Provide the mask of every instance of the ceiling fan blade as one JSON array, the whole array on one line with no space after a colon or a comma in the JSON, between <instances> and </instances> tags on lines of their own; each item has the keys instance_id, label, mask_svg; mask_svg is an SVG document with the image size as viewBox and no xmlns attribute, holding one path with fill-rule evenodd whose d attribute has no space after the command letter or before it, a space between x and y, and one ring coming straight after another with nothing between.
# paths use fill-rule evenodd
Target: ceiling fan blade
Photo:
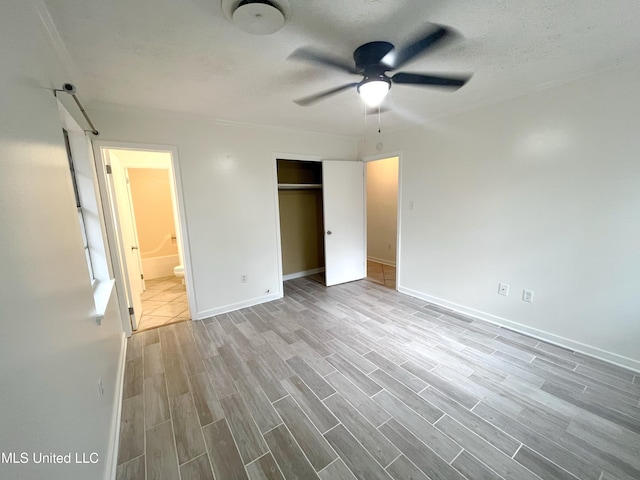
<instances>
[{"instance_id":1,"label":"ceiling fan blade","mask_svg":"<svg viewBox=\"0 0 640 480\"><path fill-rule=\"evenodd\" d=\"M393 83L402 84L423 85L452 88L453 89L457 89L466 84L471 77L471 75L448 76L432 75L399 72L391 77Z\"/></svg>"},{"instance_id":2,"label":"ceiling fan blade","mask_svg":"<svg viewBox=\"0 0 640 480\"><path fill-rule=\"evenodd\" d=\"M424 53L438 44L448 37L452 36L455 33L450 29L440 25L433 25L428 34L422 36L412 43L402 48L393 50L383 57L382 62L394 69L399 68L417 56Z\"/></svg>"},{"instance_id":3,"label":"ceiling fan blade","mask_svg":"<svg viewBox=\"0 0 640 480\"><path fill-rule=\"evenodd\" d=\"M299 48L292 53L288 58L291 59L305 61L314 63L343 71L348 73L357 74L358 72L353 65L340 59L333 57L304 48Z\"/></svg>"},{"instance_id":4,"label":"ceiling fan blade","mask_svg":"<svg viewBox=\"0 0 640 480\"><path fill-rule=\"evenodd\" d=\"M293 101L300 106L307 106L348 89L357 86L358 84L357 82L353 82L328 90L306 97L299 99Z\"/></svg>"}]
</instances>

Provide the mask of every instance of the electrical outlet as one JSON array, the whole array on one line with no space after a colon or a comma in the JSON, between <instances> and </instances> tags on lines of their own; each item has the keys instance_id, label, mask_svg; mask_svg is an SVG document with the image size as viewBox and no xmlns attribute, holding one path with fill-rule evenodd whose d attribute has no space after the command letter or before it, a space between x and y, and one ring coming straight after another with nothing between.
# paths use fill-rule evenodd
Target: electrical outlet
<instances>
[{"instance_id":1,"label":"electrical outlet","mask_svg":"<svg viewBox=\"0 0 640 480\"><path fill-rule=\"evenodd\" d=\"M241 275L241 283L247 283L247 276L248 275L245 274Z\"/></svg>"},{"instance_id":2,"label":"electrical outlet","mask_svg":"<svg viewBox=\"0 0 640 480\"><path fill-rule=\"evenodd\" d=\"M499 287L498 292L499 294L504 296L508 296L509 290L509 285L505 283L499 283Z\"/></svg>"},{"instance_id":3,"label":"electrical outlet","mask_svg":"<svg viewBox=\"0 0 640 480\"><path fill-rule=\"evenodd\" d=\"M104 396L104 389L102 381L102 379L99 379L98 382L98 392L101 398L105 397Z\"/></svg>"},{"instance_id":4,"label":"electrical outlet","mask_svg":"<svg viewBox=\"0 0 640 480\"><path fill-rule=\"evenodd\" d=\"M524 289L523 291L522 300L525 302L532 303L534 294L535 293L531 290Z\"/></svg>"}]
</instances>

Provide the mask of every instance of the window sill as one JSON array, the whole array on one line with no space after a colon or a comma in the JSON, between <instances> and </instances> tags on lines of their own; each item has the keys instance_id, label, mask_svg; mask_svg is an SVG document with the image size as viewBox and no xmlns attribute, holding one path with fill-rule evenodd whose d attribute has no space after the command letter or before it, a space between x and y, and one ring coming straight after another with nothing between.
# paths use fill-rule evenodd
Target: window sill
<instances>
[{"instance_id":1,"label":"window sill","mask_svg":"<svg viewBox=\"0 0 640 480\"><path fill-rule=\"evenodd\" d=\"M114 291L115 279L108 279L110 280L102 281L96 280L93 285L93 293L95 309L95 319L97 324L100 325L104 316L113 291Z\"/></svg>"}]
</instances>

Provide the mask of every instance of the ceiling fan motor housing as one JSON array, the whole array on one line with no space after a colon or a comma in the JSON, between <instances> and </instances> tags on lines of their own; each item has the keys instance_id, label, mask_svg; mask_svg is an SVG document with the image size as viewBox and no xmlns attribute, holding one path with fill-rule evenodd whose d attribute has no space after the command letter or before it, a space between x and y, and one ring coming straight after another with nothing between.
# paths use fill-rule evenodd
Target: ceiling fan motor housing
<instances>
[{"instance_id":1,"label":"ceiling fan motor housing","mask_svg":"<svg viewBox=\"0 0 640 480\"><path fill-rule=\"evenodd\" d=\"M394 45L388 42L380 41L375 41L364 44L356 49L353 55L356 67L359 72L366 72L372 67L381 67L376 69L383 72L389 69L381 65L382 58L394 49Z\"/></svg>"},{"instance_id":2,"label":"ceiling fan motor housing","mask_svg":"<svg viewBox=\"0 0 640 480\"><path fill-rule=\"evenodd\" d=\"M384 82L388 84L388 89L390 89L392 84L392 80L383 73L378 73L372 74L366 73L362 81L357 84L356 88L359 93L360 91L360 87L365 84L376 81L380 81Z\"/></svg>"}]
</instances>

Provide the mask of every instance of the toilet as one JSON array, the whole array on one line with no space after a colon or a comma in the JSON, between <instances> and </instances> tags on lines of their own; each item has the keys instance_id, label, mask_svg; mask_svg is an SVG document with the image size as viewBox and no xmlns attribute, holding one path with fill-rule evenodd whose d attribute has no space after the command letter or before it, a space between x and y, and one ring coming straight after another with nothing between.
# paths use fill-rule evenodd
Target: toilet
<instances>
[{"instance_id":1,"label":"toilet","mask_svg":"<svg viewBox=\"0 0 640 480\"><path fill-rule=\"evenodd\" d=\"M184 275L185 277L184 267L183 265L179 265L175 267L174 267L173 271L175 276L182 279L182 283L183 285L185 284Z\"/></svg>"}]
</instances>

